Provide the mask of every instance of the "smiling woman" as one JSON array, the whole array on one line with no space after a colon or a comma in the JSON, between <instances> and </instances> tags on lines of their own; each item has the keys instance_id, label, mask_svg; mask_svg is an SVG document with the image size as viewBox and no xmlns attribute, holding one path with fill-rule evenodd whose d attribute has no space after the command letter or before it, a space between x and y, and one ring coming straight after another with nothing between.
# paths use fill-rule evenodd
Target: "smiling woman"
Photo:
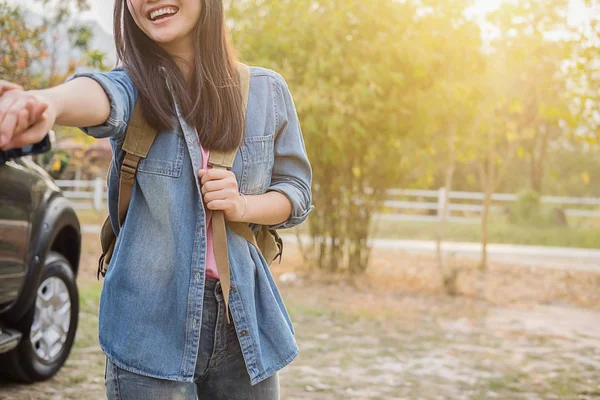
<instances>
[{"instance_id":1,"label":"smiling woman","mask_svg":"<svg viewBox=\"0 0 600 400\"><path fill-rule=\"evenodd\" d=\"M118 57L129 67L129 74L140 94L140 100L144 116L150 125L165 129L171 123L172 109L169 93L174 92L186 120L194 123L197 128L201 142L208 147L219 150L232 150L240 144L243 130L243 114L242 99L238 89L236 61L226 35L222 0L179 0L163 3L141 0L127 0L115 2L115 39ZM170 79L170 88L158 73L162 69Z\"/></svg>"},{"instance_id":2,"label":"smiling woman","mask_svg":"<svg viewBox=\"0 0 600 400\"><path fill-rule=\"evenodd\" d=\"M102 229L112 246L101 296L99 318L99 342L106 356L106 392L109 399L190 398L270 400L279 399L278 372L298 355L292 324L268 265L275 256L268 248L261 252L262 237L249 228L277 237L272 231L301 224L311 211L311 188L312 174L292 97L284 79L274 71L238 63L230 46L225 26L222 0L116 0L115 5L115 40L120 66L107 73L79 73L55 88L25 92L17 86L0 95L0 137L4 137L1 148L13 148L37 142L54 123L79 127L94 138L109 137L113 153L108 185L109 218ZM27 119L33 114L32 126Z\"/></svg>"}]
</instances>

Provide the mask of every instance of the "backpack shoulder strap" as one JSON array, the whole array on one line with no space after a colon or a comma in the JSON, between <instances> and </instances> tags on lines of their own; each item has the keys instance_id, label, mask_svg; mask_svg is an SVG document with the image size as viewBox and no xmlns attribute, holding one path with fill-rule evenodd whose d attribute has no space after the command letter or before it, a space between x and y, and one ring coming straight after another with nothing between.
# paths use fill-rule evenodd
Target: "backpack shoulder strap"
<instances>
[{"instance_id":1,"label":"backpack shoulder strap","mask_svg":"<svg viewBox=\"0 0 600 400\"><path fill-rule=\"evenodd\" d=\"M123 163L120 170L120 177L118 203L119 221L119 225L123 224L129 206L138 165L140 160L146 157L153 142L157 134L156 129L152 128L144 119L139 99L138 99L128 126L123 147L125 154ZM116 238L109 215L106 219L101 230L101 238L102 254L99 259L97 274L98 279L106 274L116 242ZM107 185L110 178L110 168L107 177Z\"/></svg>"},{"instance_id":2,"label":"backpack shoulder strap","mask_svg":"<svg viewBox=\"0 0 600 400\"><path fill-rule=\"evenodd\" d=\"M211 150L209 156L208 164L215 168L229 169L232 167L238 148L232 150L227 152ZM250 70L248 66L238 62L238 69L243 102L244 120L247 108L249 95L250 83Z\"/></svg>"},{"instance_id":3,"label":"backpack shoulder strap","mask_svg":"<svg viewBox=\"0 0 600 400\"><path fill-rule=\"evenodd\" d=\"M230 324L229 311L230 275L230 270L226 230L226 224L223 211L214 210L212 214L213 244L215 259L223 293L225 305L225 312L227 323ZM214 168L229 169L232 167L238 148L227 152L223 152L211 150L209 157L208 164ZM250 80L250 74L249 67L240 63L238 65L239 76L244 108L244 117L248 100ZM250 228L246 226L250 232Z\"/></svg>"},{"instance_id":4,"label":"backpack shoulder strap","mask_svg":"<svg viewBox=\"0 0 600 400\"><path fill-rule=\"evenodd\" d=\"M123 224L129 206L138 165L141 159L147 157L149 150L152 145L157 134L156 129L149 125L143 116L140 99L137 100L134 111L129 123L125 137L123 148L125 155L121 170L118 201L119 219L119 225Z\"/></svg>"}]
</instances>

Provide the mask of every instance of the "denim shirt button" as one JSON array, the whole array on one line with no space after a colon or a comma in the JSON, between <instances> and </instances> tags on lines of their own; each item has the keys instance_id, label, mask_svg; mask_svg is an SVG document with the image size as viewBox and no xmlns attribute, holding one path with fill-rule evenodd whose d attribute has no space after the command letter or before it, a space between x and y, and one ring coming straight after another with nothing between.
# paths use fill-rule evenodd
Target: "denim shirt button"
<instances>
[{"instance_id":1,"label":"denim shirt button","mask_svg":"<svg viewBox=\"0 0 600 400\"><path fill-rule=\"evenodd\" d=\"M243 336L245 336L249 333L248 332L247 330L243 330L239 333Z\"/></svg>"},{"instance_id":2,"label":"denim shirt button","mask_svg":"<svg viewBox=\"0 0 600 400\"><path fill-rule=\"evenodd\" d=\"M201 279L201 276L199 272L196 273L196 279L198 283Z\"/></svg>"},{"instance_id":3,"label":"denim shirt button","mask_svg":"<svg viewBox=\"0 0 600 400\"><path fill-rule=\"evenodd\" d=\"M193 321L193 328L196 328L197 324L197 320L195 318Z\"/></svg>"}]
</instances>

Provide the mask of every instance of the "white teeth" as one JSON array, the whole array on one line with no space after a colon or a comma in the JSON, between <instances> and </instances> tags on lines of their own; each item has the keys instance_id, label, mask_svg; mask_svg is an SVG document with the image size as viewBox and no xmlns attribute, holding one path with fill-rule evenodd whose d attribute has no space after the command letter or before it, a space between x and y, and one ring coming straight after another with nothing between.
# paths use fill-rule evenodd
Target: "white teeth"
<instances>
[{"instance_id":1,"label":"white teeth","mask_svg":"<svg viewBox=\"0 0 600 400\"><path fill-rule=\"evenodd\" d=\"M158 17L167 14L173 14L177 13L177 10L169 7L170 8L162 8L154 11L150 14L150 18L151 20L155 20Z\"/></svg>"}]
</instances>

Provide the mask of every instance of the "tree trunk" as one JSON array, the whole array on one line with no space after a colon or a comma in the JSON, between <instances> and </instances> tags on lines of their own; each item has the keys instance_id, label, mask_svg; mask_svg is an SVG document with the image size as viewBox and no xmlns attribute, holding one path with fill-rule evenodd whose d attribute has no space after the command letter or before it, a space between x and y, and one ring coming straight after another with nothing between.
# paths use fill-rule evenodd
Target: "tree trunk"
<instances>
[{"instance_id":1,"label":"tree trunk","mask_svg":"<svg viewBox=\"0 0 600 400\"><path fill-rule=\"evenodd\" d=\"M488 184L484 193L483 208L481 220L481 242L482 250L480 264L480 269L487 269L488 257L487 249L488 241L488 226L489 212L491 203L492 191L492 185Z\"/></svg>"},{"instance_id":2,"label":"tree trunk","mask_svg":"<svg viewBox=\"0 0 600 400\"><path fill-rule=\"evenodd\" d=\"M444 279L446 272L446 266L442 249L442 243L444 239L447 223L449 211L449 194L452 189L453 178L455 169L455 138L457 127L455 122L450 128L447 135L448 153L448 162L444 179L443 204L439 217L439 221L436 238L436 251L438 262L438 267Z\"/></svg>"},{"instance_id":3,"label":"tree trunk","mask_svg":"<svg viewBox=\"0 0 600 400\"><path fill-rule=\"evenodd\" d=\"M530 183L531 189L537 193L541 193L542 189L542 183L543 167L538 158L532 157L531 162Z\"/></svg>"},{"instance_id":4,"label":"tree trunk","mask_svg":"<svg viewBox=\"0 0 600 400\"><path fill-rule=\"evenodd\" d=\"M544 171L544 164L546 159L549 142L554 135L558 136L559 132L557 134L553 131L560 128L544 126L544 131L538 134L540 139L535 141L536 144L531 156L531 162L530 181L531 189L537 193L542 194L542 187Z\"/></svg>"},{"instance_id":5,"label":"tree trunk","mask_svg":"<svg viewBox=\"0 0 600 400\"><path fill-rule=\"evenodd\" d=\"M487 136L487 163L483 166L481 166L482 171L481 175L484 192L483 208L481 222L481 239L482 249L480 265L480 269L484 270L487 269L488 263L488 255L487 251L488 239L488 225L491 202L496 180L496 174L495 165L496 153L493 132L489 131Z\"/></svg>"}]
</instances>

